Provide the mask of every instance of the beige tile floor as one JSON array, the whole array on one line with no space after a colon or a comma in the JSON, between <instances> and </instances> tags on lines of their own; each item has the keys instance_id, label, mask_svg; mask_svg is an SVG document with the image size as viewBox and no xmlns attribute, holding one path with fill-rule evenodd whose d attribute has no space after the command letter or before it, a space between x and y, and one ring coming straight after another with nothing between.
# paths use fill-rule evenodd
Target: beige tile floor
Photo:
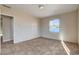
<instances>
[{"instance_id":1,"label":"beige tile floor","mask_svg":"<svg viewBox=\"0 0 79 59\"><path fill-rule=\"evenodd\" d=\"M51 39L41 38L38 38L31 40L19 43L15 44L8 43L2 44L1 49L1 54L4 55L67 55L67 52L61 43L62 42L57 40ZM79 48L77 44L73 43L71 43L65 42L65 43L67 47L70 51L69 54L74 55L79 55Z\"/></svg>"}]
</instances>

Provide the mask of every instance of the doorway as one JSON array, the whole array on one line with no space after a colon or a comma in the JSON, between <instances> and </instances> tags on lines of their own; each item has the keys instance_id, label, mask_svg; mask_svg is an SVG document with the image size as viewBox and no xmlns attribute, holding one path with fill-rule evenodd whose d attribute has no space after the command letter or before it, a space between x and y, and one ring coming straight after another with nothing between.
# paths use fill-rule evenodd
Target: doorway
<instances>
[{"instance_id":1,"label":"doorway","mask_svg":"<svg viewBox=\"0 0 79 59\"><path fill-rule=\"evenodd\" d=\"M1 43L11 42L10 41L13 43L13 39L14 41L13 36L13 17L4 15L1 15Z\"/></svg>"}]
</instances>

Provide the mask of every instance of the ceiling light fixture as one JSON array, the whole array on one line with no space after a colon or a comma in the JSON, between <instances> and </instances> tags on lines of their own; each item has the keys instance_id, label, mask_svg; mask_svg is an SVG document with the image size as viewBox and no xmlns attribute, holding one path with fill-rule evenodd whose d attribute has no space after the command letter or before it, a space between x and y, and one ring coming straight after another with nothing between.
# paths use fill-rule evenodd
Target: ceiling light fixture
<instances>
[{"instance_id":1,"label":"ceiling light fixture","mask_svg":"<svg viewBox=\"0 0 79 59\"><path fill-rule=\"evenodd\" d=\"M38 5L39 9L43 9L44 7L44 5L39 5L39 7Z\"/></svg>"}]
</instances>

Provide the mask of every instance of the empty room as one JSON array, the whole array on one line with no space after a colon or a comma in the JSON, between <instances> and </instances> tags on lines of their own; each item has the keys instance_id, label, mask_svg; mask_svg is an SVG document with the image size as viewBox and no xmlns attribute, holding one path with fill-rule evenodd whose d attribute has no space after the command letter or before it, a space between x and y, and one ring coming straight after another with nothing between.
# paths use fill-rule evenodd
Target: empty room
<instances>
[{"instance_id":1,"label":"empty room","mask_svg":"<svg viewBox=\"0 0 79 59\"><path fill-rule=\"evenodd\" d=\"M79 55L79 5L77 4L0 4L0 55Z\"/></svg>"}]
</instances>

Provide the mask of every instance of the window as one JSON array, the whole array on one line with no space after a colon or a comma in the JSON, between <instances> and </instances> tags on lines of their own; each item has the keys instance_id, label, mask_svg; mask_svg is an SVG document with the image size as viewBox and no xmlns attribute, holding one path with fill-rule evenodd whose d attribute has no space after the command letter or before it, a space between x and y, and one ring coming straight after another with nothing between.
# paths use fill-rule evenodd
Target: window
<instances>
[{"instance_id":1,"label":"window","mask_svg":"<svg viewBox=\"0 0 79 59\"><path fill-rule=\"evenodd\" d=\"M50 20L49 23L49 31L52 32L59 32L59 23L60 23L59 19L52 19L54 20Z\"/></svg>"}]
</instances>

